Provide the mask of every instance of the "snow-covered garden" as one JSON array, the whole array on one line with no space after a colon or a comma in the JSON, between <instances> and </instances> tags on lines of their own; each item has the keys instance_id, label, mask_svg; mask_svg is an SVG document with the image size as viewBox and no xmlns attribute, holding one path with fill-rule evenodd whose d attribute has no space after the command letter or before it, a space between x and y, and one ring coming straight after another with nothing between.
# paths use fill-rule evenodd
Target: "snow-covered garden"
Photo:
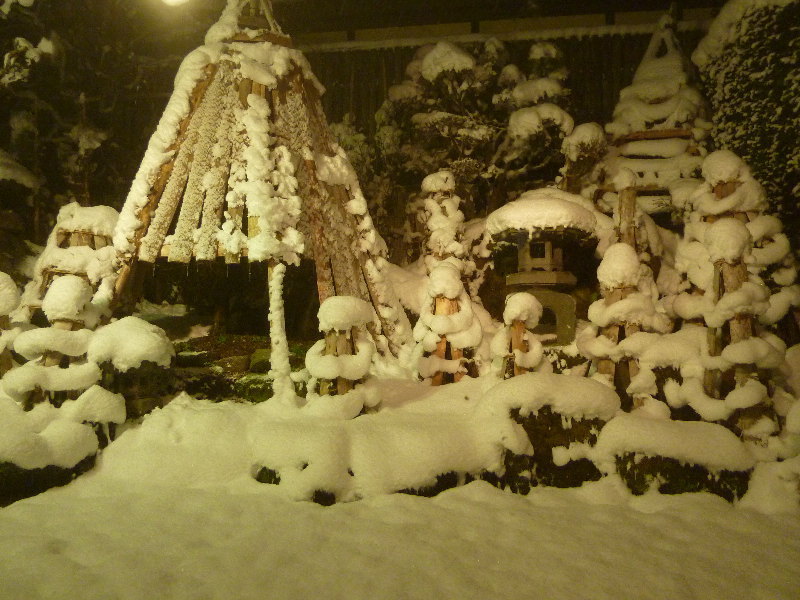
<instances>
[{"instance_id":1,"label":"snow-covered garden","mask_svg":"<svg viewBox=\"0 0 800 600\"><path fill-rule=\"evenodd\" d=\"M799 3L785 0L733 0L723 7L692 54L678 42L680 23L667 14L653 27L649 45L607 123L575 122L559 36L532 40L521 54L495 37L421 45L377 112L374 137L358 133L349 120L329 127L319 99L325 90L307 59L276 22L269 1L229 0L199 47L185 57L125 200L113 206L91 202L96 155L111 134L87 123L86 99L66 145L74 144L45 244L27 240L25 220L46 218L48 173L25 166L24 114L14 113L11 153L0 149L0 179L10 182L8 221L0 226L0 598L550 598L795 598L800 584L800 300L793 202L799 198L760 146L744 144L729 123L732 66L723 58L791 22ZM20 39L6 56L0 90L31 82L59 45ZM797 48L764 43L787 69L782 95L788 128L797 116ZM33 1L0 6L2 18L29 13Z\"/></svg>"}]
</instances>

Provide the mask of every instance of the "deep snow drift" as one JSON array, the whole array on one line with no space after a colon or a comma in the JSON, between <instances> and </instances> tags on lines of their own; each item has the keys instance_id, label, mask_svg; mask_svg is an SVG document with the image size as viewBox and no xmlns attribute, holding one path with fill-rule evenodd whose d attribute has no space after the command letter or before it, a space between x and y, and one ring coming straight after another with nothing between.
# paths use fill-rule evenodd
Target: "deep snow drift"
<instances>
[{"instance_id":1,"label":"deep snow drift","mask_svg":"<svg viewBox=\"0 0 800 600\"><path fill-rule=\"evenodd\" d=\"M631 496L614 476L576 489L534 488L529 496L518 496L479 481L429 499L405 495L366 494L363 500L326 507L291 500L275 486L256 482L251 471L258 462L259 431L294 431L294 444L314 443L310 431L332 424L331 420L289 419L261 405L196 401L184 396L125 432L102 453L97 469L65 488L55 489L0 510L0 598L193 598L554 598L665 598L795 599L800 580L800 515L796 512L767 515L720 499L707 494ZM409 422L427 418L438 426L447 412L454 427L469 428L469 412L480 393L478 381L468 380L438 389L412 382L381 382L386 418ZM388 453L375 459L392 473L392 456ZM395 474L401 475L402 459L397 457Z\"/></svg>"}]
</instances>

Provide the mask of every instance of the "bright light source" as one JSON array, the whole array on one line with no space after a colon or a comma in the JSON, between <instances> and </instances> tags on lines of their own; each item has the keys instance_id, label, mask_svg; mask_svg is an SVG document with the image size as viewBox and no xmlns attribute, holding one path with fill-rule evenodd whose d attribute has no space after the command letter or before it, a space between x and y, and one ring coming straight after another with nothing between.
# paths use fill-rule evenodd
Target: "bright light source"
<instances>
[{"instance_id":1,"label":"bright light source","mask_svg":"<svg viewBox=\"0 0 800 600\"><path fill-rule=\"evenodd\" d=\"M170 6L177 6L185 3L189 1L190 0L162 0L163 3Z\"/></svg>"}]
</instances>

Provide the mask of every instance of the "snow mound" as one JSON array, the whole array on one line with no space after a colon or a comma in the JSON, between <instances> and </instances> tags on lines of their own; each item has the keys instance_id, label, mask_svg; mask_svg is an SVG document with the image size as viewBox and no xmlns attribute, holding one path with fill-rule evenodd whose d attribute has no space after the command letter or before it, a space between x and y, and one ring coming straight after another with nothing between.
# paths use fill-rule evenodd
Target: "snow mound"
<instances>
[{"instance_id":1,"label":"snow mound","mask_svg":"<svg viewBox=\"0 0 800 600\"><path fill-rule=\"evenodd\" d=\"M751 237L747 227L742 221L732 218L723 218L710 225L705 232L704 241L709 253L710 260L714 262L722 260L731 263L740 260L745 252L751 246Z\"/></svg>"},{"instance_id":2,"label":"snow mound","mask_svg":"<svg viewBox=\"0 0 800 600\"><path fill-rule=\"evenodd\" d=\"M443 193L454 192L455 188L455 179L451 171L447 170L443 170L429 175L424 178L421 185L421 191L426 194L430 194L439 192Z\"/></svg>"},{"instance_id":3,"label":"snow mound","mask_svg":"<svg viewBox=\"0 0 800 600\"><path fill-rule=\"evenodd\" d=\"M433 49L428 52L422 60L421 69L422 76L427 80L432 82L442 73L448 71L457 72L473 70L475 66L475 60L470 54L451 43L447 42L439 42Z\"/></svg>"},{"instance_id":4,"label":"snow mound","mask_svg":"<svg viewBox=\"0 0 800 600\"><path fill-rule=\"evenodd\" d=\"M718 150L707 155L702 164L702 176L712 186L722 182L742 182L750 178L750 170L740 157L729 150Z\"/></svg>"},{"instance_id":5,"label":"snow mound","mask_svg":"<svg viewBox=\"0 0 800 600\"><path fill-rule=\"evenodd\" d=\"M174 348L166 334L162 329L137 317L129 316L98 329L90 340L87 352L88 360L98 364L110 361L117 370L123 372L139 367L145 360L168 368L174 355Z\"/></svg>"},{"instance_id":6,"label":"snow mound","mask_svg":"<svg viewBox=\"0 0 800 600\"><path fill-rule=\"evenodd\" d=\"M42 301L42 310L50 321L63 320L78 320L82 312L93 296L93 291L89 283L82 278L75 275L64 275L55 279L48 289Z\"/></svg>"}]
</instances>

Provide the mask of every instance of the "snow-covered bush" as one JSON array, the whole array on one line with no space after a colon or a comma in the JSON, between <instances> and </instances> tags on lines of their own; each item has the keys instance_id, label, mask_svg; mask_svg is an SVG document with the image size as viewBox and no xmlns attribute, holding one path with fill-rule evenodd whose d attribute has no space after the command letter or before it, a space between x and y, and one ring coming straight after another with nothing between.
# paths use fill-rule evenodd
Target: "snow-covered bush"
<instances>
[{"instance_id":1,"label":"snow-covered bush","mask_svg":"<svg viewBox=\"0 0 800 600\"><path fill-rule=\"evenodd\" d=\"M514 421L516 436L509 433L503 442L507 450L504 480L515 492L526 493L530 486L540 484L562 487L579 486L586 481L599 479L601 475L590 459L598 435L604 424L615 416L620 407L619 398L613 390L591 379L550 373L527 373L501 382L489 389L484 396L482 409L494 416L504 416Z\"/></svg>"},{"instance_id":2,"label":"snow-covered bush","mask_svg":"<svg viewBox=\"0 0 800 600\"><path fill-rule=\"evenodd\" d=\"M374 310L370 304L360 299L347 296L332 296L322 303L318 312L319 328L325 335L324 339L317 341L307 352L305 362L307 370L311 376L304 411L309 414L350 418L357 416L369 401L366 395L357 387L368 375L375 351L375 345L365 328L375 320Z\"/></svg>"},{"instance_id":3,"label":"snow-covered bush","mask_svg":"<svg viewBox=\"0 0 800 600\"><path fill-rule=\"evenodd\" d=\"M521 292L512 294L507 297L503 316L504 327L498 331L492 339L491 344L493 374L505 379L534 370L547 370L552 368L547 360L543 360L543 348L541 342L532 332L539 322L543 310L541 304L532 294Z\"/></svg>"},{"instance_id":4,"label":"snow-covered bush","mask_svg":"<svg viewBox=\"0 0 800 600\"><path fill-rule=\"evenodd\" d=\"M407 79L389 89L388 97L376 115L378 130L376 136L377 153L376 170L380 176L385 172L394 183L404 187L407 194L397 194L394 200L404 207L409 194L426 174L442 169L451 171L465 200L464 210L468 217L486 214L523 190L554 179L563 163L561 148L563 138L572 132L573 120L565 109L569 93L565 85L566 73L560 53L551 42L538 42L531 45L528 63L520 67L509 62L509 55L501 42L491 39L473 48L442 42L420 48L406 70Z\"/></svg>"}]
</instances>

